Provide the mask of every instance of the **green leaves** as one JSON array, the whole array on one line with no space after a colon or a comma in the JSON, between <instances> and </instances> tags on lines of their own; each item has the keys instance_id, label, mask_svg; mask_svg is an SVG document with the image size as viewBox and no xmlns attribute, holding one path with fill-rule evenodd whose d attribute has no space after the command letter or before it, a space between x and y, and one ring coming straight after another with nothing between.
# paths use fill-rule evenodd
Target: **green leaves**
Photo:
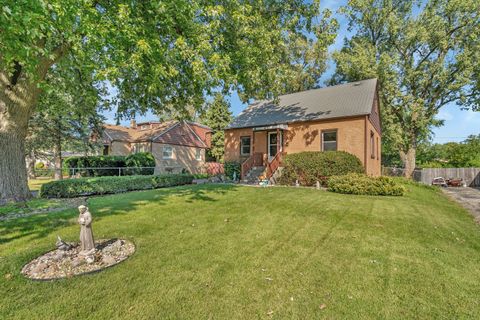
<instances>
[{"instance_id":1,"label":"green leaves","mask_svg":"<svg viewBox=\"0 0 480 320\"><path fill-rule=\"evenodd\" d=\"M337 70L332 82L353 81L377 76L381 82L380 92L382 100L382 114L384 137L387 147L406 152L428 138L432 127L442 124L434 118L441 107L453 102L474 110L480 103L480 80L477 61L480 57L480 3L474 0L460 1L428 1L421 7L416 6L416 1L396 0L383 1L373 0L351 0L342 11L349 20L351 30L356 32L341 51L334 54Z\"/></svg>"},{"instance_id":2,"label":"green leaves","mask_svg":"<svg viewBox=\"0 0 480 320\"><path fill-rule=\"evenodd\" d=\"M209 151L209 154L218 161L223 161L224 151L224 129L229 125L232 120L232 114L230 110L230 106L221 93L216 93L213 102L209 103L206 108L204 115L202 115L202 123L208 126L212 129L211 140L211 147Z\"/></svg>"}]
</instances>

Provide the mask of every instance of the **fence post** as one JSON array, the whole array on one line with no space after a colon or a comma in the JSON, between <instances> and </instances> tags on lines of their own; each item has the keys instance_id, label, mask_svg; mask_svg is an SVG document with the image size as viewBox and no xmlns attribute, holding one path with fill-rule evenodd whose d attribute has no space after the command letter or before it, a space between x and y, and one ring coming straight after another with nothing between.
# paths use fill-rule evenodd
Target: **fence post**
<instances>
[{"instance_id":1,"label":"fence post","mask_svg":"<svg viewBox=\"0 0 480 320\"><path fill-rule=\"evenodd\" d=\"M121 169L119 166L118 171L118 176L121 176Z\"/></svg>"}]
</instances>

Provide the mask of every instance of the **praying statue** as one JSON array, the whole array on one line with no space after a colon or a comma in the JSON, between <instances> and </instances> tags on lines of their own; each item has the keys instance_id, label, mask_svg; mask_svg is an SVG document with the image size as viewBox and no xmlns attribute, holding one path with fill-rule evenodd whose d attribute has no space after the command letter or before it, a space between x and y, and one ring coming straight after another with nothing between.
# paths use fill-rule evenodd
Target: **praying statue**
<instances>
[{"instance_id":1,"label":"praying statue","mask_svg":"<svg viewBox=\"0 0 480 320\"><path fill-rule=\"evenodd\" d=\"M87 255L93 253L95 249L93 234L91 225L92 221L92 217L89 211L87 206L82 205L78 207L80 214L79 213L78 223L80 224L81 228L80 234L81 250L80 254Z\"/></svg>"}]
</instances>

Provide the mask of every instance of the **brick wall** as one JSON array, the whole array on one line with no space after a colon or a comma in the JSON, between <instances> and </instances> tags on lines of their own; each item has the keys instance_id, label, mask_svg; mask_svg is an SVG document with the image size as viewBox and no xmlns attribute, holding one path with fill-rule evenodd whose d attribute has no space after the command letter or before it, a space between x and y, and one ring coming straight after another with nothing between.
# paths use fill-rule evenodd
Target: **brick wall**
<instances>
[{"instance_id":1,"label":"brick wall","mask_svg":"<svg viewBox=\"0 0 480 320\"><path fill-rule=\"evenodd\" d=\"M165 173L167 172L178 173L185 169L192 173L203 173L205 170L205 149L187 146L171 145L156 143L152 143L152 154L154 155L156 162L156 166L155 173ZM163 148L170 145L173 149L173 159L163 159ZM199 149L201 154L201 160L196 160L196 150Z\"/></svg>"},{"instance_id":2,"label":"brick wall","mask_svg":"<svg viewBox=\"0 0 480 320\"><path fill-rule=\"evenodd\" d=\"M378 150L379 156L372 159L370 153L370 130L374 131L374 140L376 145L377 141L381 144L380 136L378 132L366 116L344 118L328 120L293 123L288 125L288 131L284 131L284 152L289 153L295 153L305 151L321 151L321 141L322 131L327 130L337 130L337 150L352 153L358 157L366 168L367 173L373 175L380 175L381 171L381 150ZM240 156L240 136L252 136L253 132L251 128L244 128L242 129L231 129L225 131L225 161L243 161L247 158ZM255 152L267 152L267 131L260 132L255 132L254 148Z\"/></svg>"}]
</instances>

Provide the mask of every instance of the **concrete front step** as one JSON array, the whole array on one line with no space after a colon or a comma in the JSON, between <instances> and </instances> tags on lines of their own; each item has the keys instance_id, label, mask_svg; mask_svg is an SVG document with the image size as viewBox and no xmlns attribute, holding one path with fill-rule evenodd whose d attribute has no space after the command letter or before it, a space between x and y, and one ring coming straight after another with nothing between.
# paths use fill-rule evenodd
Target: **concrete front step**
<instances>
[{"instance_id":1,"label":"concrete front step","mask_svg":"<svg viewBox=\"0 0 480 320\"><path fill-rule=\"evenodd\" d=\"M261 166L255 166L257 167L252 167L248 173L245 176L243 180L241 180L242 183L249 184L258 184L259 180L259 176L261 176L265 171L265 167Z\"/></svg>"}]
</instances>

